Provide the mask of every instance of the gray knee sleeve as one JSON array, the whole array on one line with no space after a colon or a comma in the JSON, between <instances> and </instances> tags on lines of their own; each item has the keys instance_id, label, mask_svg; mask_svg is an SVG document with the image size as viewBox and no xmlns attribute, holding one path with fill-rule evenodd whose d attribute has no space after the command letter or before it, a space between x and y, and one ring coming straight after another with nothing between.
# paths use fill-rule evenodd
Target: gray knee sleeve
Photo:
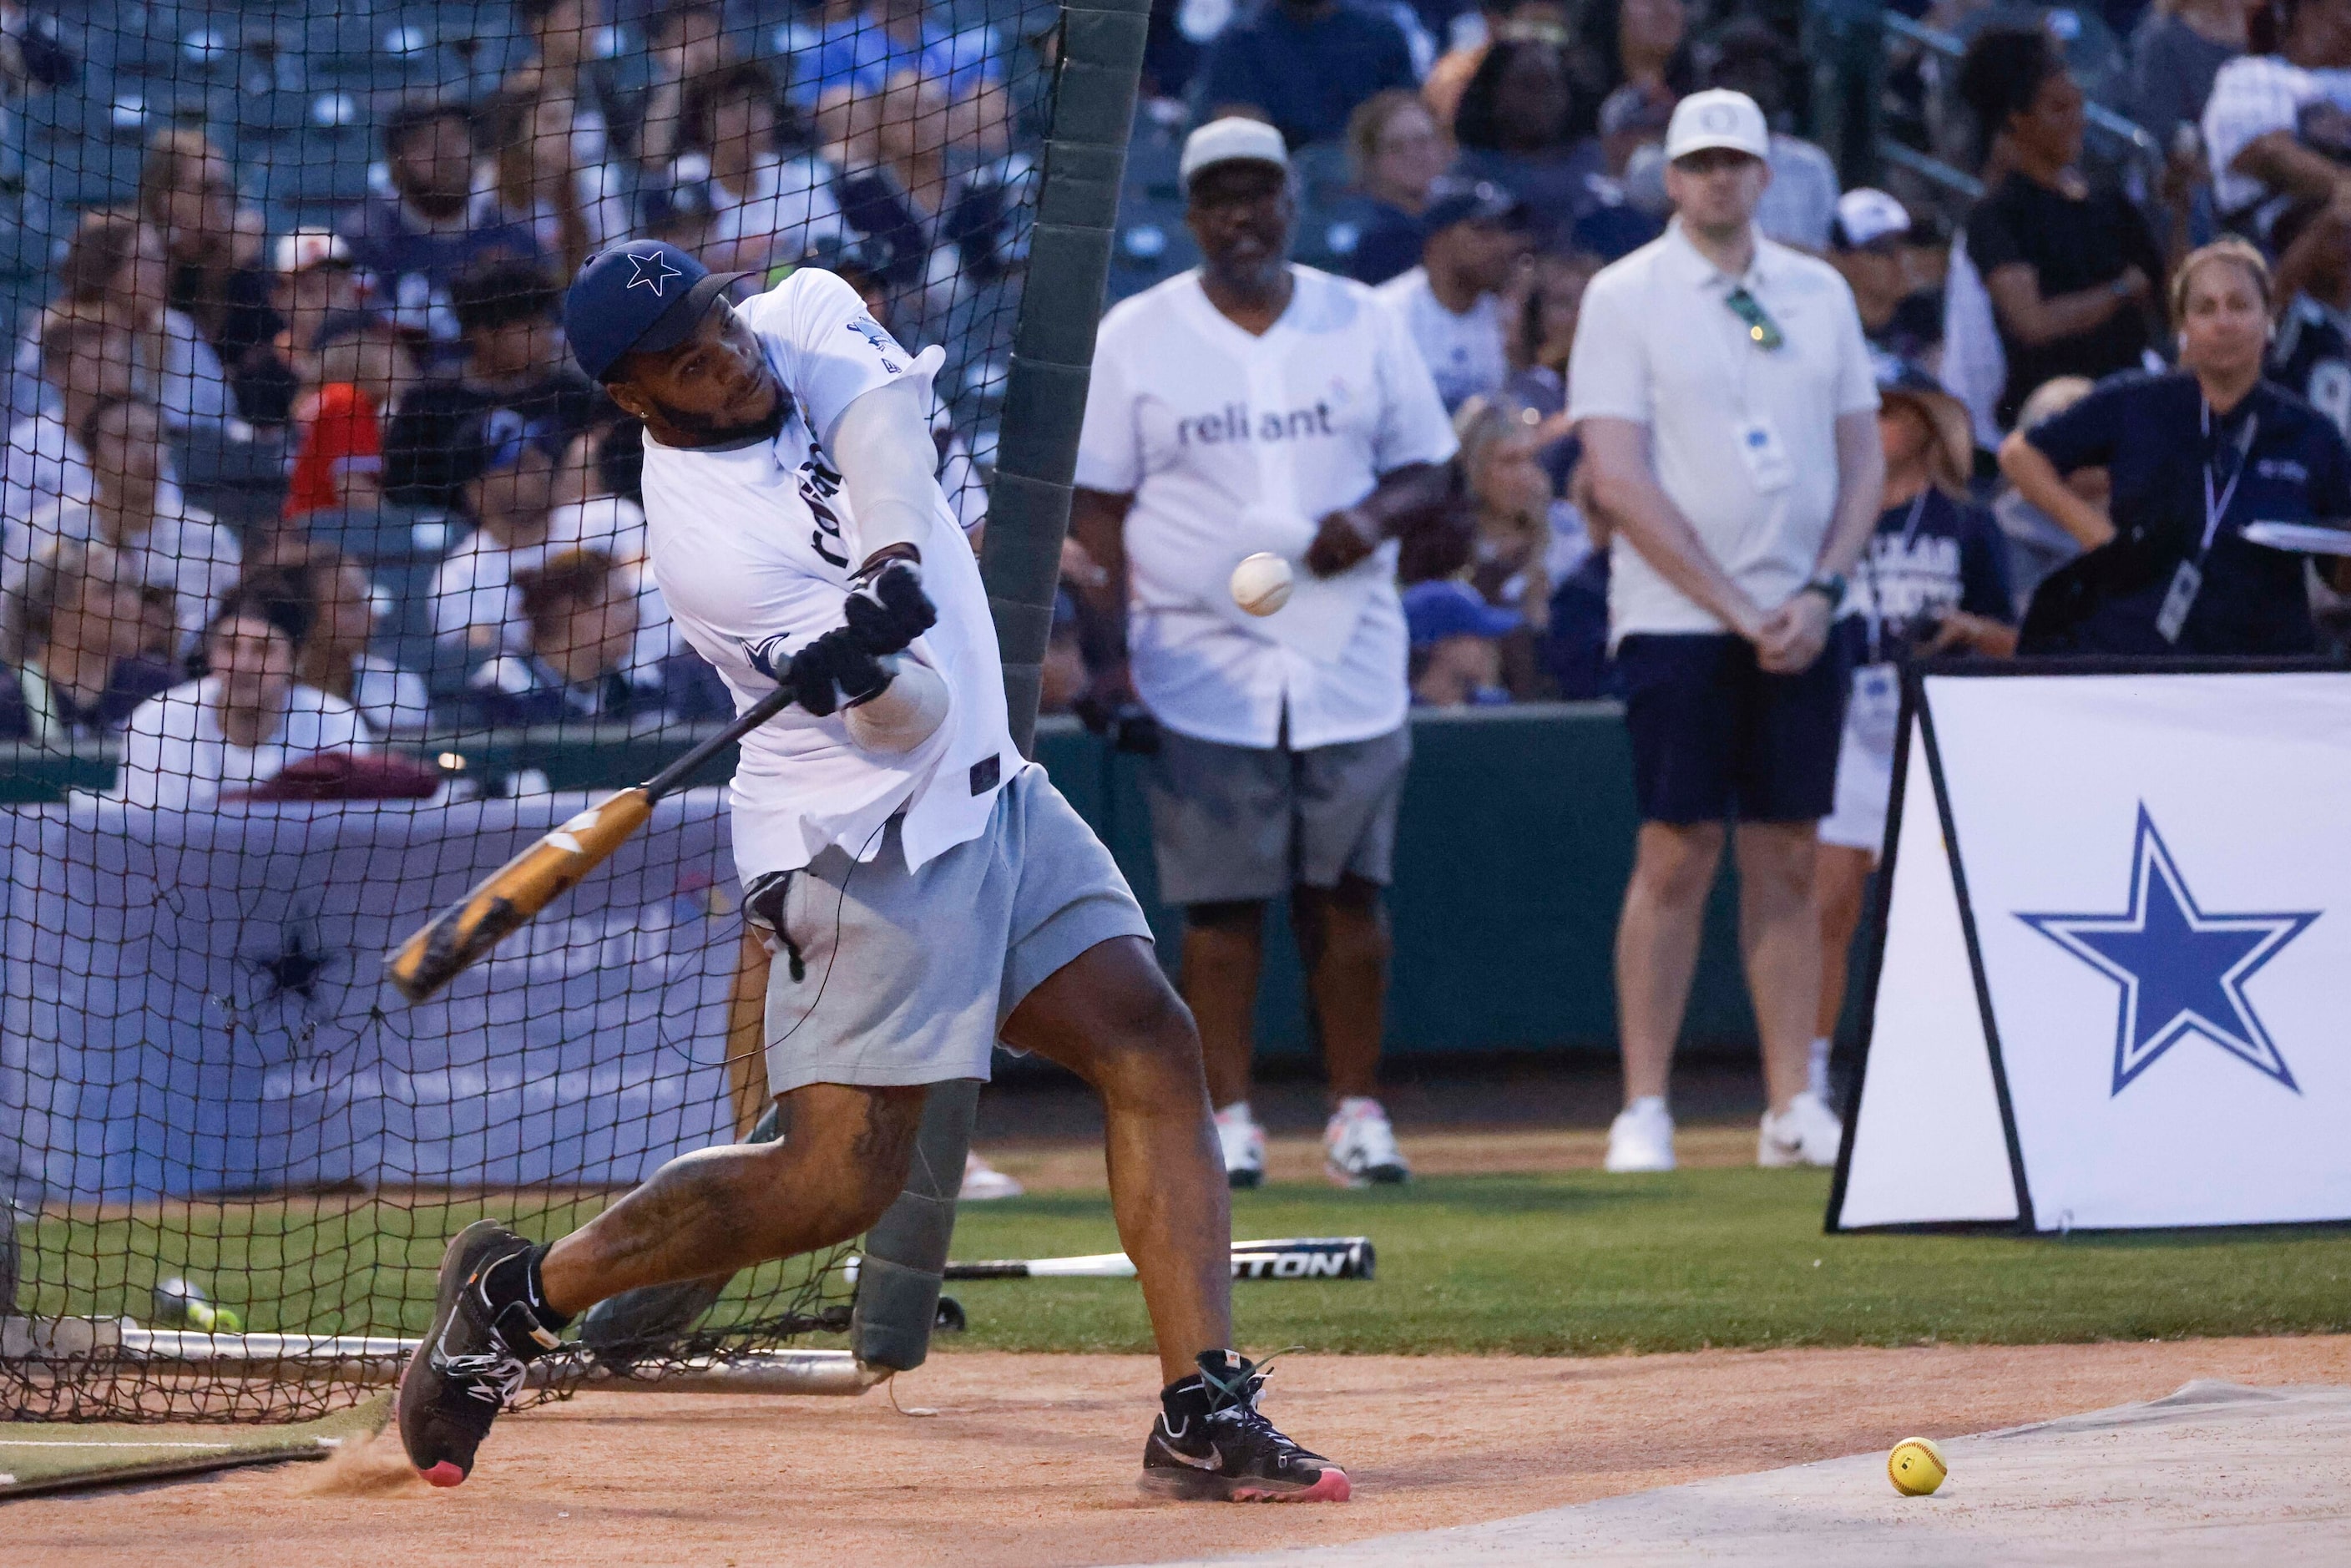
<instances>
[{"instance_id":1,"label":"gray knee sleeve","mask_svg":"<svg viewBox=\"0 0 2351 1568\"><path fill-rule=\"evenodd\" d=\"M930 1085L905 1188L866 1235L859 1272L852 1329L852 1346L860 1363L884 1370L913 1370L925 1360L953 1230L955 1210L981 1085L978 1080L958 1079Z\"/></svg>"}]
</instances>

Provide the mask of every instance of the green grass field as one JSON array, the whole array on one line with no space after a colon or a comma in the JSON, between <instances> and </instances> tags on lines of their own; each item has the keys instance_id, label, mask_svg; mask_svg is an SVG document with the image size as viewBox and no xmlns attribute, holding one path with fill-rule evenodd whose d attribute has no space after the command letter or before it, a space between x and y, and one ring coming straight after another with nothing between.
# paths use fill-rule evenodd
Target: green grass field
<instances>
[{"instance_id":1,"label":"green grass field","mask_svg":"<svg viewBox=\"0 0 2351 1568\"><path fill-rule=\"evenodd\" d=\"M1379 1248L1374 1282L1244 1283L1237 1288L1238 1338L1254 1351L1300 1344L1322 1352L1589 1354L1748 1346L2051 1342L2351 1330L2351 1228L2091 1235L2043 1239L1998 1235L1824 1236L1825 1173L1697 1169L1648 1178L1582 1174L1425 1179L1405 1189L1348 1194L1307 1185L1234 1195L1237 1236L1368 1234ZM557 1235L603 1202L536 1196L513 1203L433 1200L412 1213L378 1200L198 1205L100 1218L44 1218L28 1305L39 1311L147 1314L146 1289L160 1273L185 1272L256 1329L421 1331L444 1237L483 1212L512 1218L533 1236ZM1034 1351L1144 1351L1149 1343L1138 1291L1132 1281L956 1281L971 1328L954 1345ZM1064 1193L964 1207L954 1250L960 1259L1038 1257L1116 1249L1106 1197ZM768 1265L757 1282L770 1288L793 1266Z\"/></svg>"},{"instance_id":2,"label":"green grass field","mask_svg":"<svg viewBox=\"0 0 2351 1568\"><path fill-rule=\"evenodd\" d=\"M1349 1194L1303 1186L1234 1195L1237 1237L1366 1234L1378 1245L1379 1277L1372 1282L1244 1283L1236 1287L1237 1337L1253 1352L1300 1344L1320 1352L1580 1354L1708 1347L2050 1342L2351 1330L2351 1228L2031 1238L1985 1235L1824 1236L1827 1174L1746 1168L1629 1178L1597 1174L1426 1179L1402 1190ZM1138 1292L1130 1281L956 1281L971 1328L955 1345L1014 1350L1144 1351L1150 1347ZM962 1258L1047 1256L1109 1250L1117 1246L1104 1198L1050 1195L963 1208L955 1251Z\"/></svg>"}]
</instances>

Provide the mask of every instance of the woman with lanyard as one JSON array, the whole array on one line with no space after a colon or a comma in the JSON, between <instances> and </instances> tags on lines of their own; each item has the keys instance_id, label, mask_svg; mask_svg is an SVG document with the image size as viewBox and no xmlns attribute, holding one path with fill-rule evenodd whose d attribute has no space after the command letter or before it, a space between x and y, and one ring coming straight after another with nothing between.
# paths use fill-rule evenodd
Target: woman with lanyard
<instances>
[{"instance_id":1,"label":"woman with lanyard","mask_svg":"<svg viewBox=\"0 0 2351 1568\"><path fill-rule=\"evenodd\" d=\"M1854 674L1836 769L1834 810L1819 822L1815 880L1822 930L1823 981L1811 1061L1812 1089L1826 1097L1829 1048L1844 999L1847 954L1859 920L1865 887L1885 838L1900 704L1899 668L1907 661L1954 654L2006 657L2016 648L2003 538L1989 513L1965 498L1974 456L1970 418L1962 403L1916 366L1895 361L1880 371L1878 425L1886 467L1883 513L1852 574L1838 634L1850 640Z\"/></svg>"},{"instance_id":2,"label":"woman with lanyard","mask_svg":"<svg viewBox=\"0 0 2351 1568\"><path fill-rule=\"evenodd\" d=\"M2232 238L2198 249L2180 265L2170 288L2182 370L2164 375L2116 377L2039 427L2010 434L2001 449L2001 466L2018 490L2082 544L2087 552L2043 583L2025 619L2023 652L2137 656L2305 655L2317 648L2302 557L2248 542L2241 531L2252 520L2315 523L2351 517L2351 455L2335 426L2295 396L2261 380L2271 320L2271 273L2258 251ZM2111 521L2064 485L2067 473L2102 465L2111 474Z\"/></svg>"}]
</instances>

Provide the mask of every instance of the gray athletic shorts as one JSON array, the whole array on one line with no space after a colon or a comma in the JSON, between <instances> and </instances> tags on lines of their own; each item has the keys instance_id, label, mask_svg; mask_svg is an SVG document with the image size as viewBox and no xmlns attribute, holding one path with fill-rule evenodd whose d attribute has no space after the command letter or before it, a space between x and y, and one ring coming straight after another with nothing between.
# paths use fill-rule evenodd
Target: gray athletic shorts
<instances>
[{"instance_id":1,"label":"gray athletic shorts","mask_svg":"<svg viewBox=\"0 0 2351 1568\"><path fill-rule=\"evenodd\" d=\"M783 928L799 952L803 977L794 980L789 949L779 941L770 967L766 1006L767 1066L771 1094L814 1083L904 1085L989 1076L991 1051L1004 1023L1030 991L1088 948L1116 936L1151 935L1143 912L1108 851L1037 767L1026 767L1000 789L988 831L908 873L894 818L874 859L860 862L834 845L793 876L783 904Z\"/></svg>"},{"instance_id":2,"label":"gray athletic shorts","mask_svg":"<svg viewBox=\"0 0 2351 1568\"><path fill-rule=\"evenodd\" d=\"M1409 725L1366 740L1301 750L1233 747L1162 729L1160 748L1145 771L1160 897L1176 905L1273 899L1294 885L1333 888L1346 873L1384 886L1392 881L1395 823L1411 751Z\"/></svg>"}]
</instances>

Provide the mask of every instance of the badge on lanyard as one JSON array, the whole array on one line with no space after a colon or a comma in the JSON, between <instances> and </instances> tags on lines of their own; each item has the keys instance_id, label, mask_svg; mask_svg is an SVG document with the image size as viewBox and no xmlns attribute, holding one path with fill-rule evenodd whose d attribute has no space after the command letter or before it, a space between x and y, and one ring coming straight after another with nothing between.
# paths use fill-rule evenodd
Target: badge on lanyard
<instances>
[{"instance_id":1,"label":"badge on lanyard","mask_svg":"<svg viewBox=\"0 0 2351 1568\"><path fill-rule=\"evenodd\" d=\"M2182 560L2179 565L2156 619L2156 629L2166 643L2177 644L2200 588L2203 574L2197 561Z\"/></svg>"},{"instance_id":2,"label":"badge on lanyard","mask_svg":"<svg viewBox=\"0 0 2351 1568\"><path fill-rule=\"evenodd\" d=\"M1792 464L1774 423L1767 417L1754 417L1741 423L1736 429L1737 444L1757 490L1765 495L1776 494L1788 486L1792 477Z\"/></svg>"},{"instance_id":3,"label":"badge on lanyard","mask_svg":"<svg viewBox=\"0 0 2351 1568\"><path fill-rule=\"evenodd\" d=\"M1876 753L1890 751L1898 729L1901 695L1899 674L1892 664L1874 664L1862 666L1854 672L1849 704L1849 723L1857 737Z\"/></svg>"},{"instance_id":4,"label":"badge on lanyard","mask_svg":"<svg viewBox=\"0 0 2351 1568\"><path fill-rule=\"evenodd\" d=\"M2249 453L2258 427L2258 414L2250 414L2234 444L2235 460L2225 484L2217 487L2213 458L2208 457L2202 467L2205 525L2196 557L2179 562L2156 618L2155 628L2167 643L2178 644L2200 589L2203 578L2202 561L2208 557L2246 467ZM2201 405L2202 430L2209 441L2211 430L2211 411L2208 401Z\"/></svg>"}]
</instances>

